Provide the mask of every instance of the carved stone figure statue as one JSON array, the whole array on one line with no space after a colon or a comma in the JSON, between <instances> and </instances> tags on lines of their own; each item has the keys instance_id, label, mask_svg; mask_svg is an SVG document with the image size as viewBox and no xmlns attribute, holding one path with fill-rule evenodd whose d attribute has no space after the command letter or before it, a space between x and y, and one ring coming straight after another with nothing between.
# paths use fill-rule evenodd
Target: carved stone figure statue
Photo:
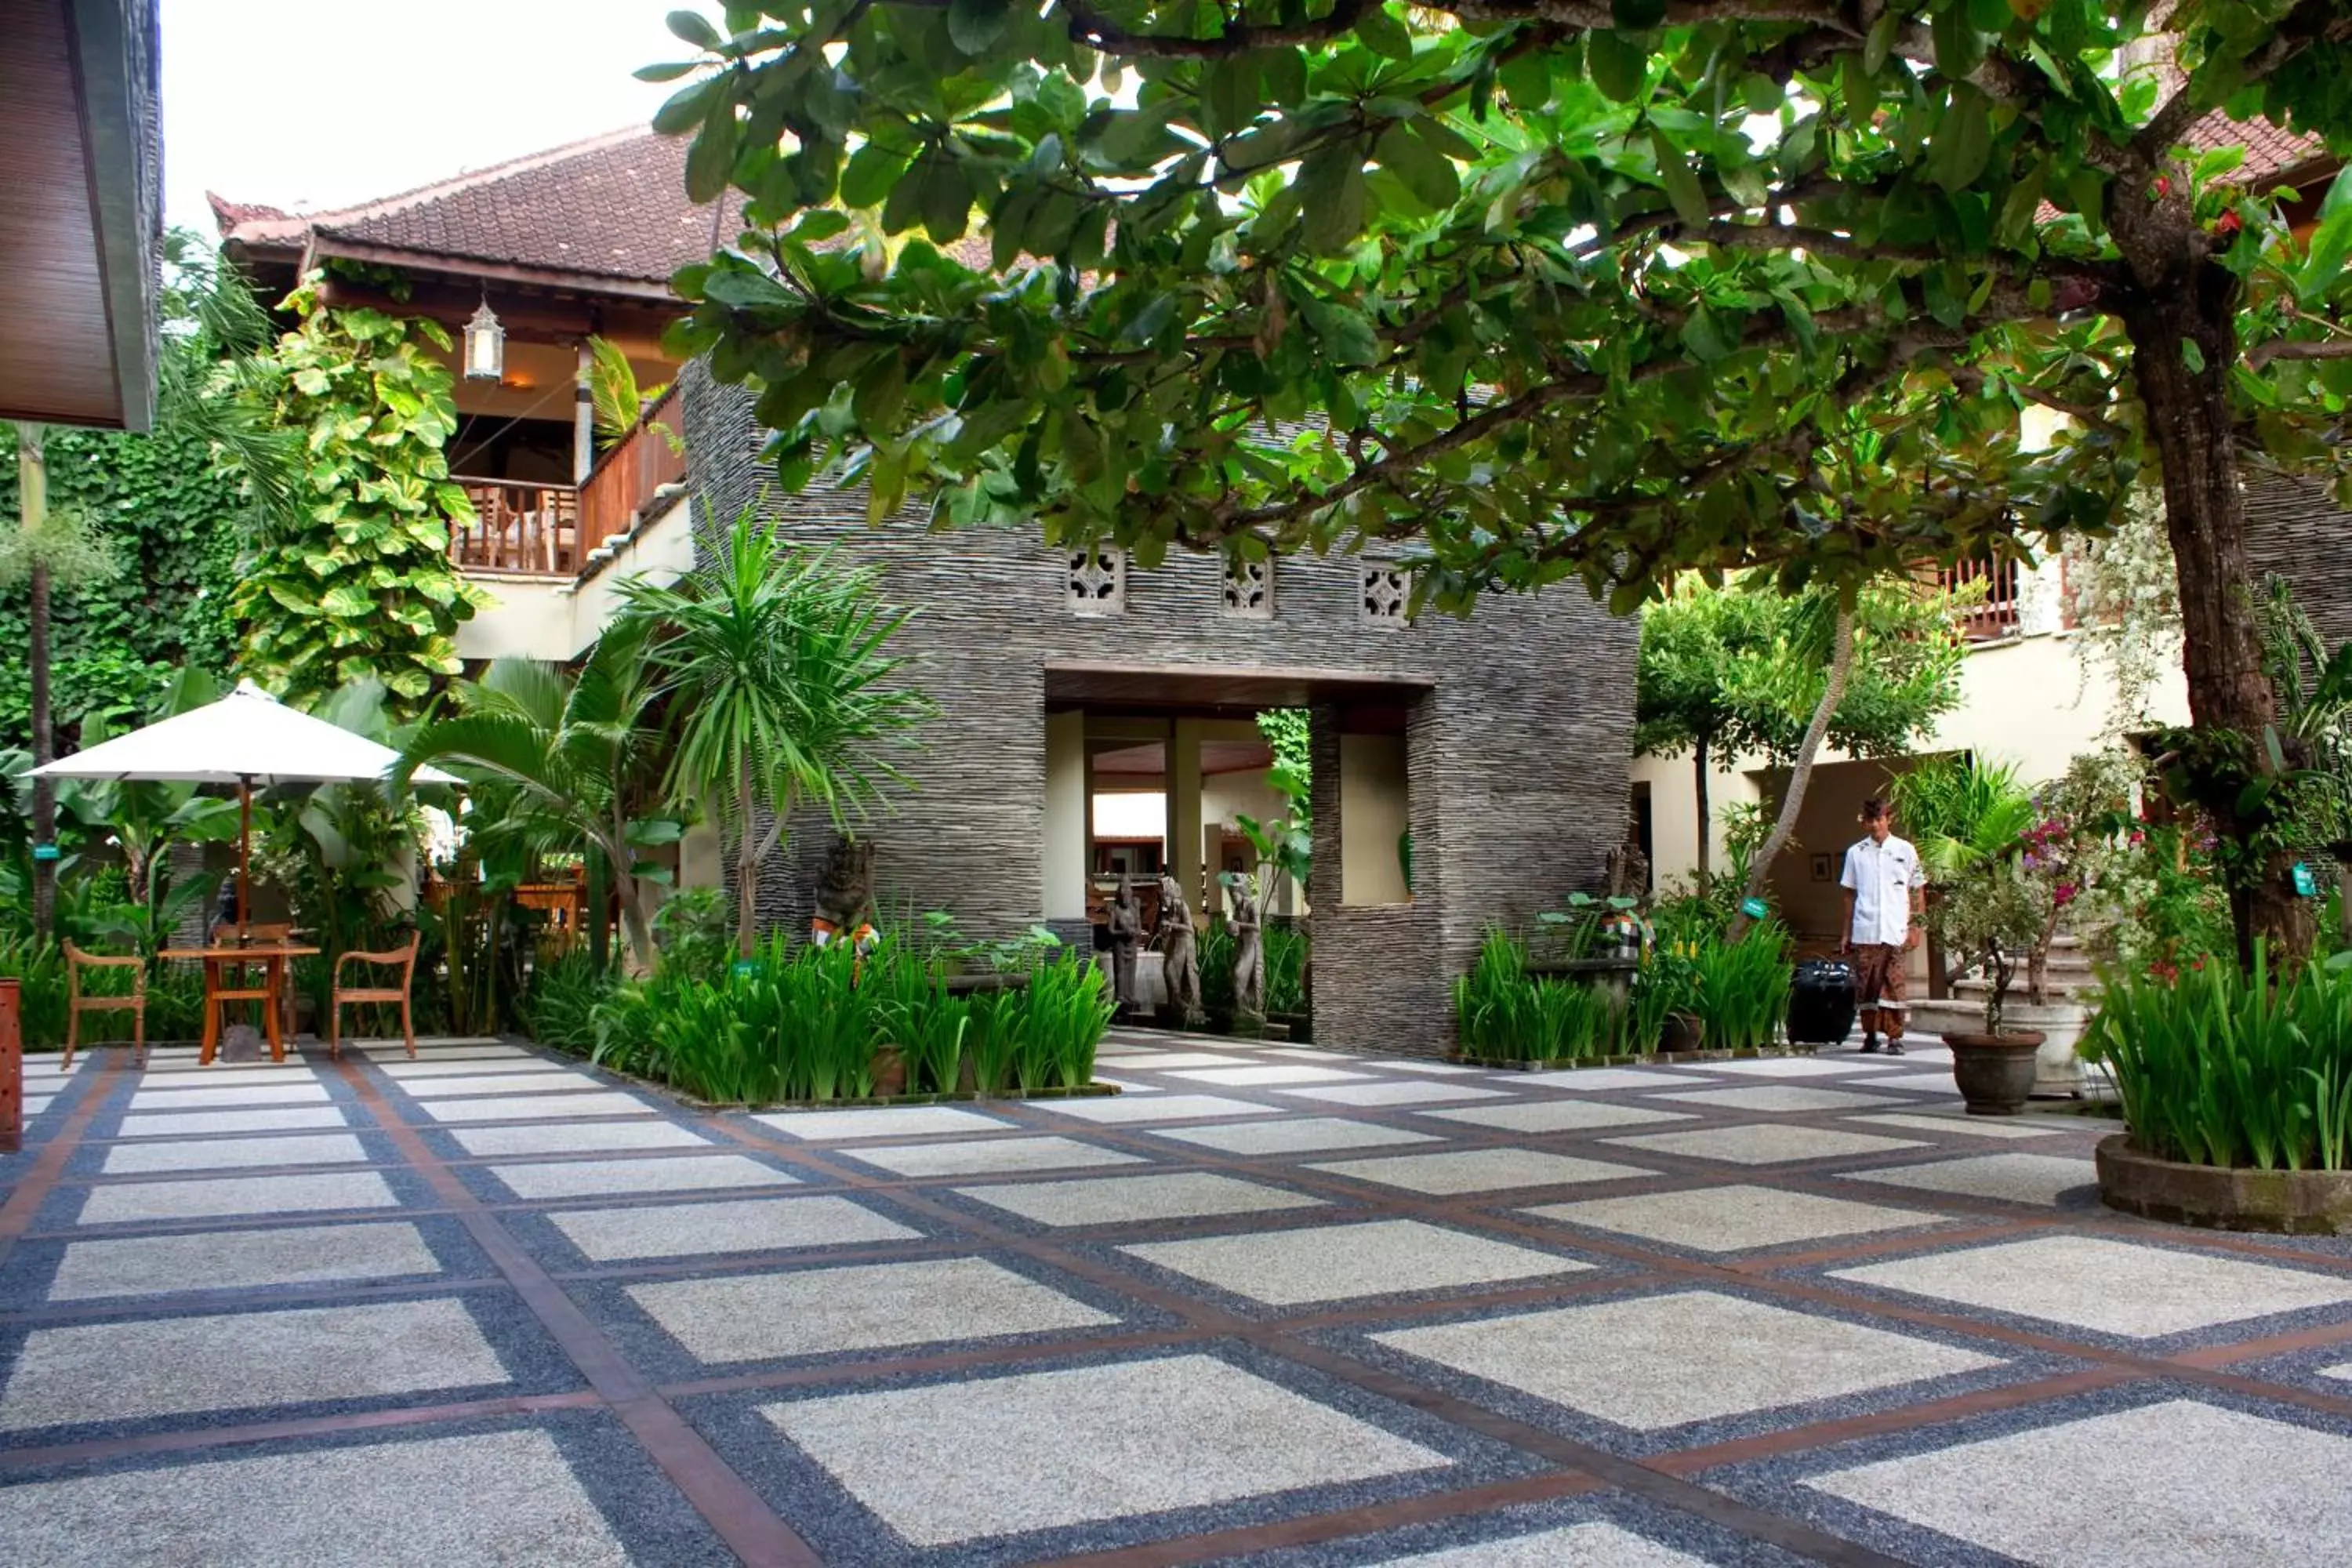
<instances>
[{"instance_id":1,"label":"carved stone figure statue","mask_svg":"<svg viewBox=\"0 0 2352 1568\"><path fill-rule=\"evenodd\" d=\"M1129 875L1121 874L1115 898L1108 906L1108 916L1115 997L1122 1013L1139 1008L1141 999L1138 984L1137 969L1138 947L1142 935L1141 914Z\"/></svg>"},{"instance_id":2,"label":"carved stone figure statue","mask_svg":"<svg viewBox=\"0 0 2352 1568\"><path fill-rule=\"evenodd\" d=\"M1202 994L1197 955L1196 928L1180 883L1172 875L1161 877L1159 936L1164 967L1166 996L1181 1027L1196 1028L1202 1021Z\"/></svg>"},{"instance_id":3,"label":"carved stone figure statue","mask_svg":"<svg viewBox=\"0 0 2352 1568\"><path fill-rule=\"evenodd\" d=\"M845 836L836 837L821 873L813 902L810 939L814 945L827 946L837 936L845 936L862 946L871 943L875 847L871 841L852 839Z\"/></svg>"},{"instance_id":4,"label":"carved stone figure statue","mask_svg":"<svg viewBox=\"0 0 2352 1568\"><path fill-rule=\"evenodd\" d=\"M1639 847L1637 826L1629 820L1625 837L1609 851L1606 861L1607 891L1611 897L1643 898L1648 894L1650 868L1648 859Z\"/></svg>"},{"instance_id":5,"label":"carved stone figure statue","mask_svg":"<svg viewBox=\"0 0 2352 1568\"><path fill-rule=\"evenodd\" d=\"M1234 882L1227 924L1235 940L1234 984L1236 1016L1243 1020L1263 1021L1265 1010L1265 961L1262 936L1263 907L1258 878L1244 874Z\"/></svg>"}]
</instances>

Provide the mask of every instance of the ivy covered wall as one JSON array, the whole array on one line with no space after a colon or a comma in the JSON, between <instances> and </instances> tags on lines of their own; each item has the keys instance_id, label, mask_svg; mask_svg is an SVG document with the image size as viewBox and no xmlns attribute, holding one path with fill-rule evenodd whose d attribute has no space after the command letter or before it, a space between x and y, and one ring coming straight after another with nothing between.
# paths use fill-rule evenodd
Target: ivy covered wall
<instances>
[{"instance_id":1,"label":"ivy covered wall","mask_svg":"<svg viewBox=\"0 0 2352 1568\"><path fill-rule=\"evenodd\" d=\"M70 740L89 712L104 713L119 723L142 714L183 665L225 676L233 659L235 640L227 612L246 508L232 479L218 473L204 439L163 427L150 436L49 426L46 441L51 510L81 509L119 553L124 571L110 582L52 594L53 704L58 740ZM26 595L21 584L0 594L0 748L29 745ZM17 527L16 443L11 426L0 430L0 526Z\"/></svg>"}]
</instances>

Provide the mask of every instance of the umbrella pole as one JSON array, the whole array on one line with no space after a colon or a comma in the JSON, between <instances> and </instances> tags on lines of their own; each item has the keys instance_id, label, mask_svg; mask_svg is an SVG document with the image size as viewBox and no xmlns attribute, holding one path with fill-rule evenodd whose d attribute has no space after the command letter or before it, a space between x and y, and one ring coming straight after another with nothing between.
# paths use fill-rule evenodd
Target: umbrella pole
<instances>
[{"instance_id":1,"label":"umbrella pole","mask_svg":"<svg viewBox=\"0 0 2352 1568\"><path fill-rule=\"evenodd\" d=\"M237 903L238 926L241 932L249 926L251 783L249 776L240 776L240 855Z\"/></svg>"}]
</instances>

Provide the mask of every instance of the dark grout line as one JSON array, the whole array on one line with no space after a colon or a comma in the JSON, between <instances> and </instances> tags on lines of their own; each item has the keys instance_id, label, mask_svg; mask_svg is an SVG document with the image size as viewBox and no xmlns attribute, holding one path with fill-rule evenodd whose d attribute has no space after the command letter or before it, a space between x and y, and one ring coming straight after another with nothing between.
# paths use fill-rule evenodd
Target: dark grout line
<instances>
[{"instance_id":1,"label":"dark grout line","mask_svg":"<svg viewBox=\"0 0 2352 1568\"><path fill-rule=\"evenodd\" d=\"M509 1396L313 1417L194 1427L136 1436L102 1437L36 1447L0 1448L0 1469L32 1469L68 1464L89 1464L295 1438L328 1437L408 1426L602 1406L602 1400L593 1393L579 1392Z\"/></svg>"},{"instance_id":2,"label":"dark grout line","mask_svg":"<svg viewBox=\"0 0 2352 1568\"><path fill-rule=\"evenodd\" d=\"M5 1204L0 1205L0 1269L5 1269L16 1243L33 1234L32 1222L61 1179L62 1173L113 1089L121 1061L110 1052L105 1063L95 1069L96 1083L84 1090L83 1098L60 1128L41 1148L29 1168L13 1188Z\"/></svg>"}]
</instances>

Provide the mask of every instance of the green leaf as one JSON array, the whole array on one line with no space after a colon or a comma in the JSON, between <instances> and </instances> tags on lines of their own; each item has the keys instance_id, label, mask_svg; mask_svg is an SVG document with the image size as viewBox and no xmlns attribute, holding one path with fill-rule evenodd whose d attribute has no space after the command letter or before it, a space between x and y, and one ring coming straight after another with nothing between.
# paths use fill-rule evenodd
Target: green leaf
<instances>
[{"instance_id":1,"label":"green leaf","mask_svg":"<svg viewBox=\"0 0 2352 1568\"><path fill-rule=\"evenodd\" d=\"M1383 5L1375 3L1368 5L1358 20L1355 31L1357 38L1372 52L1394 60L1410 60L1412 55L1412 37L1404 24Z\"/></svg>"},{"instance_id":2,"label":"green leaf","mask_svg":"<svg viewBox=\"0 0 2352 1568\"><path fill-rule=\"evenodd\" d=\"M1863 57L1864 70L1874 77L1883 69L1891 52L1899 26L1905 18L1905 13L1899 8L1889 6L1882 12L1866 37Z\"/></svg>"},{"instance_id":3,"label":"green leaf","mask_svg":"<svg viewBox=\"0 0 2352 1568\"><path fill-rule=\"evenodd\" d=\"M1642 94L1647 79L1649 62L1647 53L1612 32L1597 30L1586 36L1587 71L1593 85L1613 102L1631 102Z\"/></svg>"},{"instance_id":4,"label":"green leaf","mask_svg":"<svg viewBox=\"0 0 2352 1568\"><path fill-rule=\"evenodd\" d=\"M1497 79L1513 106L1524 111L1542 108L1551 98L1551 76L1549 59L1543 51L1531 49L1505 60L1497 69Z\"/></svg>"},{"instance_id":5,"label":"green leaf","mask_svg":"<svg viewBox=\"0 0 2352 1568\"><path fill-rule=\"evenodd\" d=\"M1450 208L1460 195L1459 177L1452 163L1414 133L1411 122L1392 123L1378 139L1374 152L1381 164L1395 174L1415 197L1430 207L1441 210Z\"/></svg>"},{"instance_id":6,"label":"green leaf","mask_svg":"<svg viewBox=\"0 0 2352 1568\"><path fill-rule=\"evenodd\" d=\"M1703 305L1694 310L1685 324L1681 336L1684 344L1701 363L1712 364L1729 356L1737 345L1712 311Z\"/></svg>"},{"instance_id":7,"label":"green leaf","mask_svg":"<svg viewBox=\"0 0 2352 1568\"><path fill-rule=\"evenodd\" d=\"M1992 133L1990 100L1972 84L1958 83L1952 87L1948 104L1937 126L1930 159L1931 172L1937 184L1949 192L1966 188L1982 174L1990 157Z\"/></svg>"},{"instance_id":8,"label":"green leaf","mask_svg":"<svg viewBox=\"0 0 2352 1568\"><path fill-rule=\"evenodd\" d=\"M1945 8L1933 19L1932 35L1937 68L1945 77L1956 82L1965 79L1983 65L1986 43L1970 20L1965 0L1946 0Z\"/></svg>"},{"instance_id":9,"label":"green leaf","mask_svg":"<svg viewBox=\"0 0 2352 1568\"><path fill-rule=\"evenodd\" d=\"M882 205L895 184L908 172L908 160L870 142L850 155L840 180L838 195L843 204L854 209L867 209Z\"/></svg>"},{"instance_id":10,"label":"green leaf","mask_svg":"<svg viewBox=\"0 0 2352 1568\"><path fill-rule=\"evenodd\" d=\"M2207 363L2200 347L2193 339L2184 336L2181 341L2181 357L2184 363L2193 374L2204 373Z\"/></svg>"},{"instance_id":11,"label":"green leaf","mask_svg":"<svg viewBox=\"0 0 2352 1568\"><path fill-rule=\"evenodd\" d=\"M1351 143L1318 150L1301 166L1297 185L1307 241L1313 251L1327 256L1342 254L1349 248L1363 227L1366 194L1362 166L1358 153Z\"/></svg>"},{"instance_id":12,"label":"green leaf","mask_svg":"<svg viewBox=\"0 0 2352 1568\"><path fill-rule=\"evenodd\" d=\"M1004 35L1010 13L1010 0L950 0L947 15L947 30L953 44L966 55L976 58L988 53Z\"/></svg>"},{"instance_id":13,"label":"green leaf","mask_svg":"<svg viewBox=\"0 0 2352 1568\"><path fill-rule=\"evenodd\" d=\"M1710 219L1708 204L1699 179L1682 152L1654 124L1649 134L1659 169L1660 180L1677 214L1685 223L1696 228L1703 228Z\"/></svg>"},{"instance_id":14,"label":"green leaf","mask_svg":"<svg viewBox=\"0 0 2352 1568\"><path fill-rule=\"evenodd\" d=\"M666 26L671 34L686 43L709 50L716 50L723 41L722 37L706 18L695 11L681 9L667 13Z\"/></svg>"},{"instance_id":15,"label":"green leaf","mask_svg":"<svg viewBox=\"0 0 2352 1568\"><path fill-rule=\"evenodd\" d=\"M1613 25L1622 31L1645 32L1657 27L1664 22L1667 9L1667 0L1612 0L1611 11Z\"/></svg>"}]
</instances>

